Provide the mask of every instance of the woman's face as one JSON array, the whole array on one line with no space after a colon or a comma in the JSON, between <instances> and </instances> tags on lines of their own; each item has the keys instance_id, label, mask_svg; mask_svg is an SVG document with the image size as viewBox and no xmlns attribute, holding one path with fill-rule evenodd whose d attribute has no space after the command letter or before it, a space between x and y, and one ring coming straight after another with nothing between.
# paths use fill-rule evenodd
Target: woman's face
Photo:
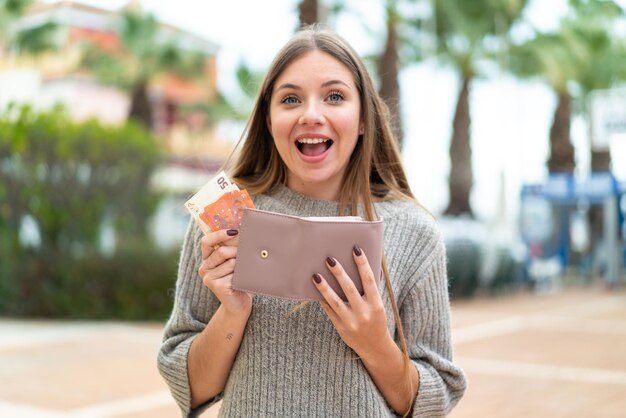
<instances>
[{"instance_id":1,"label":"woman's face","mask_svg":"<svg viewBox=\"0 0 626 418\"><path fill-rule=\"evenodd\" d=\"M303 55L289 64L275 82L267 122L276 147L288 170L287 186L296 191L316 198L330 200L337 199L344 174L350 157L362 132L360 98L352 73L341 62L325 52L314 50Z\"/></svg>"}]
</instances>

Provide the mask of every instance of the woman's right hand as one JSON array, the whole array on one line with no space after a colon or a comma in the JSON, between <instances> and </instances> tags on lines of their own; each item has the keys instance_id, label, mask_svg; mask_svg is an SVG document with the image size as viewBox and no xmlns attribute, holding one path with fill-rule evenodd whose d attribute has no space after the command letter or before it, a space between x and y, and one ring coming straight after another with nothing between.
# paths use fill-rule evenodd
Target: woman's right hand
<instances>
[{"instance_id":1,"label":"woman's right hand","mask_svg":"<svg viewBox=\"0 0 626 418\"><path fill-rule=\"evenodd\" d=\"M220 230L212 232L204 236L201 241L202 253L202 262L198 271L204 285L210 289L220 301L224 309L231 314L249 314L252 307L252 295L245 292L234 290L232 287L232 281L238 246L238 231L234 229Z\"/></svg>"}]
</instances>

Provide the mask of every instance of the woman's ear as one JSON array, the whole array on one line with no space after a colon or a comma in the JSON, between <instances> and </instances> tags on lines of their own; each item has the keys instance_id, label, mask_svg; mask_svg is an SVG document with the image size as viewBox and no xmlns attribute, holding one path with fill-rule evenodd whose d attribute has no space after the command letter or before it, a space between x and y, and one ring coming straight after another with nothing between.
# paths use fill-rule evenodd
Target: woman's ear
<instances>
[{"instance_id":1,"label":"woman's ear","mask_svg":"<svg viewBox=\"0 0 626 418\"><path fill-rule=\"evenodd\" d=\"M359 135L363 135L364 133L364 124L362 123L360 123L359 130Z\"/></svg>"},{"instance_id":2,"label":"woman's ear","mask_svg":"<svg viewBox=\"0 0 626 418\"><path fill-rule=\"evenodd\" d=\"M271 132L271 119L269 113L266 116L266 124L269 131Z\"/></svg>"}]
</instances>

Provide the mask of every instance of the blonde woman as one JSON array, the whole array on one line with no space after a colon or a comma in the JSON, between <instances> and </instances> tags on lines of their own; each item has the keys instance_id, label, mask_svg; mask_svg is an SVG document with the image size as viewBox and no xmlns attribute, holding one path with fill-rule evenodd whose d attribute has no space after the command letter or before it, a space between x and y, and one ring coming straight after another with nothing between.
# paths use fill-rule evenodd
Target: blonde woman
<instances>
[{"instance_id":1,"label":"blonde woman","mask_svg":"<svg viewBox=\"0 0 626 418\"><path fill-rule=\"evenodd\" d=\"M408 184L389 122L389 115L361 59L345 41L331 31L312 26L297 33L278 53L266 75L245 132L242 147L230 173L232 180L249 191L258 209L300 216L330 216L358 214L369 220L384 218L384 285L377 286L365 253L357 244L352 251L364 288L364 295L358 293L342 267L332 256L326 260L328 269L310 278L325 299L320 303L310 303L290 315L299 302L234 291L231 286L238 245L238 230L221 230L205 236L191 223L182 250L174 309L167 325L158 358L159 369L185 416L194 416L222 398L220 417L388 417L393 416L444 417L462 397L467 383L462 371L452 358L445 250L442 238L432 217L416 203ZM345 304L325 281L332 274L345 290L349 302Z\"/></svg>"}]
</instances>

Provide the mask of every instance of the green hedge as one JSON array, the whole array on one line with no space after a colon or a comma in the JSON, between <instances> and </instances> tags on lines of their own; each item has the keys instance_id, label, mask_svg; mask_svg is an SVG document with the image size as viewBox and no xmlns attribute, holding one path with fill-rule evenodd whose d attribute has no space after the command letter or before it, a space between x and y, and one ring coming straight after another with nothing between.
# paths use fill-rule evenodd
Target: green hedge
<instances>
[{"instance_id":1,"label":"green hedge","mask_svg":"<svg viewBox=\"0 0 626 418\"><path fill-rule=\"evenodd\" d=\"M450 296L454 298L468 298L477 294L492 295L513 291L519 288L521 281L521 264L513 258L511 251L505 247L495 248L494 261L495 265L488 271L483 270L486 254L486 250L481 243L469 238L460 237L446 242L446 247L448 259L448 273Z\"/></svg>"},{"instance_id":2,"label":"green hedge","mask_svg":"<svg viewBox=\"0 0 626 418\"><path fill-rule=\"evenodd\" d=\"M121 250L111 257L106 257L96 253L84 256L79 259L65 258L50 264L43 264L37 254L27 253L22 255L16 274L11 277L0 277L0 289L4 289L0 296L0 314L15 317L86 319L163 320L167 318L172 308L178 258L178 252L165 253L149 247L135 247Z\"/></svg>"},{"instance_id":3,"label":"green hedge","mask_svg":"<svg viewBox=\"0 0 626 418\"><path fill-rule=\"evenodd\" d=\"M157 141L148 131L132 123L115 126L104 125L94 119L77 123L60 107L41 113L27 106L11 106L0 117L0 316L86 318L165 319L170 310L177 263L177 254L159 252L150 241L147 225L160 199L150 183L154 171L162 161L163 153ZM117 248L111 258L103 254L100 238L104 220L114 230ZM21 236L22 226L26 218L37 224L38 238L33 242L24 242Z\"/></svg>"},{"instance_id":4,"label":"green hedge","mask_svg":"<svg viewBox=\"0 0 626 418\"><path fill-rule=\"evenodd\" d=\"M469 297L473 296L479 288L479 277L481 264L482 254L480 246L473 240L466 238L458 238L446 243L446 248L448 260L448 274L450 295L452 298Z\"/></svg>"}]
</instances>

